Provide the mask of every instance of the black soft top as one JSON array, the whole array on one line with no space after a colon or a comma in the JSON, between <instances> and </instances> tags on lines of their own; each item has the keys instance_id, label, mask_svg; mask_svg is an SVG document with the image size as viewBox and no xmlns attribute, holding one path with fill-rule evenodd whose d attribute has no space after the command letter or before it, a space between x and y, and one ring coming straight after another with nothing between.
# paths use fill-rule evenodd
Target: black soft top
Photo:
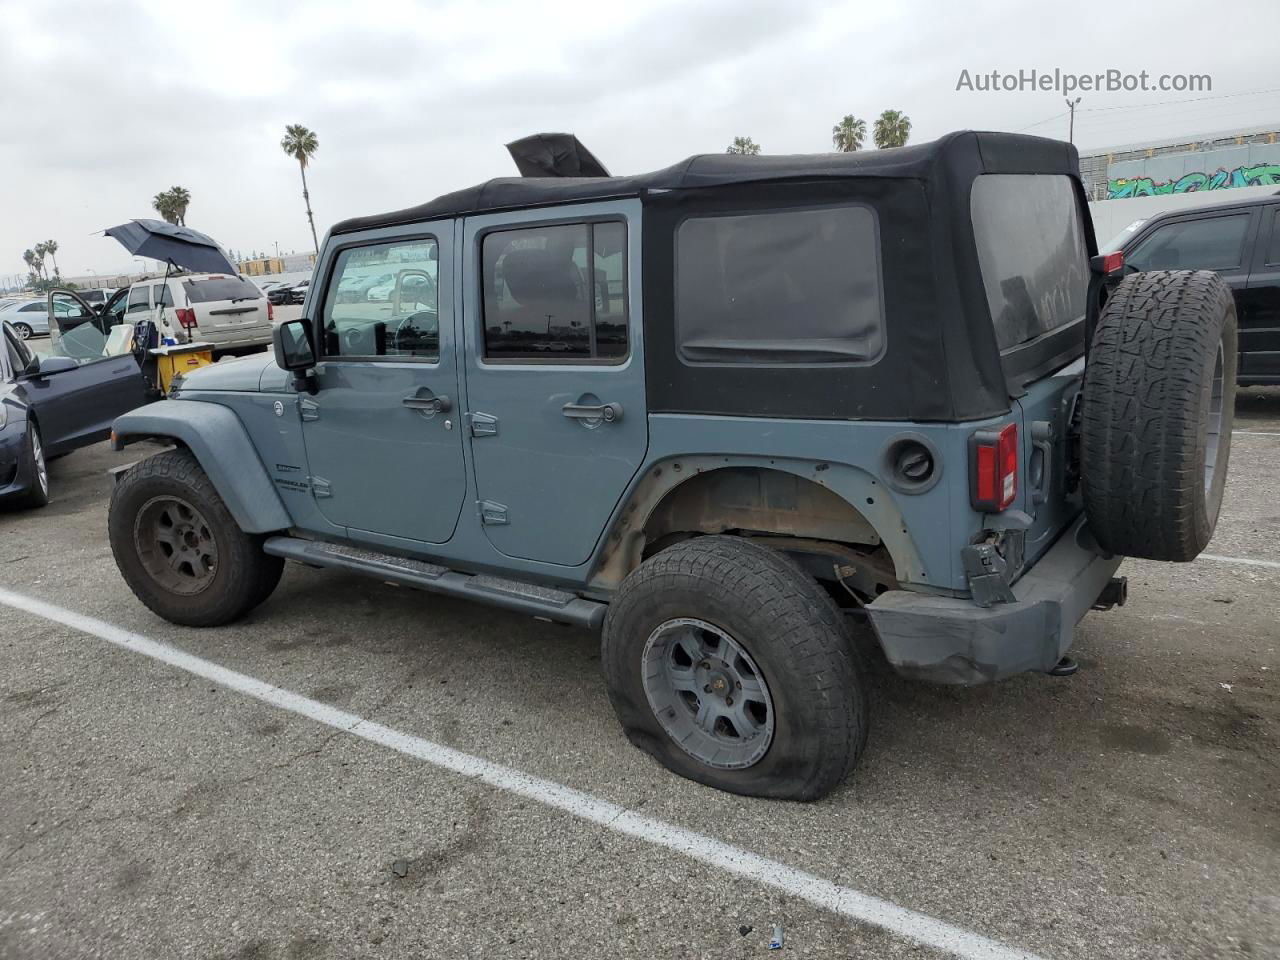
<instances>
[{"instance_id":1,"label":"black soft top","mask_svg":"<svg viewBox=\"0 0 1280 960\"><path fill-rule=\"evenodd\" d=\"M339 234L486 212L643 195L652 191L684 190L738 184L852 178L903 178L930 181L967 172L1079 174L1078 152L1070 143L1011 133L963 131L947 135L935 141L891 149L843 153L751 156L731 154L703 154L651 173L629 176L584 178L530 177L497 178L399 211L348 219L333 226L331 233Z\"/></svg>"}]
</instances>

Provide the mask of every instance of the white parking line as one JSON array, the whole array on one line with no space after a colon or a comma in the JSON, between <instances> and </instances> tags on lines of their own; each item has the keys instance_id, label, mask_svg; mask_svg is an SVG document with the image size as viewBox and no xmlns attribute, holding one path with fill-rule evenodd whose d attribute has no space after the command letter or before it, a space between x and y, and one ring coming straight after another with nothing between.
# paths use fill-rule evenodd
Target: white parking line
<instances>
[{"instance_id":1,"label":"white parking line","mask_svg":"<svg viewBox=\"0 0 1280 960\"><path fill-rule=\"evenodd\" d=\"M453 772L549 806L605 828L675 852L705 864L796 896L822 909L886 929L907 938L969 960L1041 960L1034 954L1003 945L980 935L673 824L640 815L589 794L385 726L281 688L108 623L0 587L0 603L61 624L216 683L279 708Z\"/></svg>"},{"instance_id":2,"label":"white parking line","mask_svg":"<svg viewBox=\"0 0 1280 960\"><path fill-rule=\"evenodd\" d=\"M1280 432L1253 431L1249 430L1232 430L1232 436L1253 436L1276 437L1280 437Z\"/></svg>"},{"instance_id":3,"label":"white parking line","mask_svg":"<svg viewBox=\"0 0 1280 960\"><path fill-rule=\"evenodd\" d=\"M1272 569L1280 569L1280 562L1275 561L1230 557L1226 556L1202 553L1196 559L1217 562L1261 567Z\"/></svg>"}]
</instances>

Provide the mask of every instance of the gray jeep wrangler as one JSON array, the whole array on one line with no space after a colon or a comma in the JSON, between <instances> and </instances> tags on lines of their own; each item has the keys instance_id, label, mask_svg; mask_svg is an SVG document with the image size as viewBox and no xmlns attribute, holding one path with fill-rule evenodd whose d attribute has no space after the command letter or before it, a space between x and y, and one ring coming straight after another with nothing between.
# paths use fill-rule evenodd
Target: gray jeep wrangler
<instances>
[{"instance_id":1,"label":"gray jeep wrangler","mask_svg":"<svg viewBox=\"0 0 1280 960\"><path fill-rule=\"evenodd\" d=\"M1215 273L1125 273L1119 255L1099 256L1072 146L1020 135L965 132L903 149L818 156L698 156L656 173L630 177L530 177L495 180L403 211L340 222L326 237L301 319L277 327L274 354L221 363L186 376L166 399L119 418L114 445L161 437L173 445L119 475L109 515L110 541L122 575L145 605L175 623L210 627L235 620L270 596L286 560L350 572L600 631L608 692L628 738L676 773L738 794L811 800L833 789L857 762L868 734L867 668L853 635L871 633L895 670L927 681L973 685L1028 671L1067 673L1075 626L1088 611L1124 602L1121 556L1191 561L1213 533L1227 472L1237 355L1233 298Z\"/></svg>"}]
</instances>

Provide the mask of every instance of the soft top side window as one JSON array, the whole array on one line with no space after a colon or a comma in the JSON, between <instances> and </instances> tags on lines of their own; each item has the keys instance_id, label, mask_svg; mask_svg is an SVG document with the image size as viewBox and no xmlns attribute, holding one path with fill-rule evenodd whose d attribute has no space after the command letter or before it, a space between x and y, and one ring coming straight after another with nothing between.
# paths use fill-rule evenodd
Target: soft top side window
<instances>
[{"instance_id":1,"label":"soft top side window","mask_svg":"<svg viewBox=\"0 0 1280 960\"><path fill-rule=\"evenodd\" d=\"M675 315L678 349L683 361L740 364L864 362L878 358L886 346L880 249L876 213L866 204L845 205L689 218L676 231Z\"/></svg>"}]
</instances>

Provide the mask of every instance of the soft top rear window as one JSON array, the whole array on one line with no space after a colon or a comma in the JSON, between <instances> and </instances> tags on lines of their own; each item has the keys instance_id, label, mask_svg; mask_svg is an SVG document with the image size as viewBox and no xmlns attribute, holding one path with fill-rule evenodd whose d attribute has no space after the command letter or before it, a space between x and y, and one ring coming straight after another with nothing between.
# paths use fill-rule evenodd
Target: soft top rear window
<instances>
[{"instance_id":1,"label":"soft top rear window","mask_svg":"<svg viewBox=\"0 0 1280 960\"><path fill-rule=\"evenodd\" d=\"M183 284L188 300L192 303L204 303L214 301L261 299L263 295L260 289L250 281L237 277L214 277L212 278L184 280Z\"/></svg>"},{"instance_id":2,"label":"soft top rear window","mask_svg":"<svg viewBox=\"0 0 1280 960\"><path fill-rule=\"evenodd\" d=\"M1080 208L1072 179L1064 175L986 174L975 179L971 195L971 214L982 276L1000 350L1008 350L1083 317L1088 286L1088 259Z\"/></svg>"},{"instance_id":3,"label":"soft top rear window","mask_svg":"<svg viewBox=\"0 0 1280 960\"><path fill-rule=\"evenodd\" d=\"M879 357L885 344L878 230L875 212L867 205L850 205L688 218L678 227L676 241L676 323L680 355L688 362L807 364L868 361Z\"/></svg>"}]
</instances>

